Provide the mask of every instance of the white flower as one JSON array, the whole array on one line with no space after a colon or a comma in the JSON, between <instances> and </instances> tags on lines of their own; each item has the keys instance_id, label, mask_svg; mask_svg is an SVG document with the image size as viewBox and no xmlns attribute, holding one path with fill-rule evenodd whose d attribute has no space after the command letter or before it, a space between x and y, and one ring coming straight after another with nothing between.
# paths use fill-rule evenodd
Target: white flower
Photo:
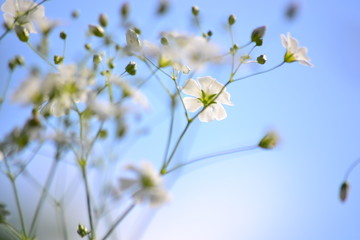
<instances>
[{"instance_id":1,"label":"white flower","mask_svg":"<svg viewBox=\"0 0 360 240\"><path fill-rule=\"evenodd\" d=\"M185 97L183 100L185 107L188 111L193 112L197 111L201 107L207 107L199 115L199 120L203 122L208 122L214 120L224 120L227 116L226 112L222 104L233 106L230 100L230 94L226 90L223 84L220 83L215 79L209 76L204 77L198 78L198 83L193 79L189 79L185 84L182 90L185 94L190 95L196 98L189 97Z\"/></svg>"},{"instance_id":2,"label":"white flower","mask_svg":"<svg viewBox=\"0 0 360 240\"><path fill-rule=\"evenodd\" d=\"M109 118L114 116L115 117L121 114L121 108L116 105L112 103L98 98L94 92L89 92L88 94L87 101L87 105L100 120L103 121Z\"/></svg>"},{"instance_id":3,"label":"white flower","mask_svg":"<svg viewBox=\"0 0 360 240\"><path fill-rule=\"evenodd\" d=\"M31 33L36 33L33 23L33 21L40 21L44 16L45 11L43 6L36 3L30 0L6 0L4 4L2 4L1 9L4 13L3 16L6 23L8 27L12 28L16 25L19 25L23 27Z\"/></svg>"},{"instance_id":4,"label":"white flower","mask_svg":"<svg viewBox=\"0 0 360 240\"><path fill-rule=\"evenodd\" d=\"M137 51L141 49L141 43L138 37L138 35L134 30L130 29L128 29L126 33L126 39L128 48L133 51Z\"/></svg>"},{"instance_id":5,"label":"white flower","mask_svg":"<svg viewBox=\"0 0 360 240\"><path fill-rule=\"evenodd\" d=\"M164 187L162 183L162 179L159 173L158 173L149 163L145 162L139 167L132 165L128 165L126 169L136 174L135 178L125 178L127 177L120 178L120 187L122 191L133 189L133 197L136 202L141 203L145 202L149 202L151 206L158 206L168 201L170 197L168 193Z\"/></svg>"},{"instance_id":6,"label":"white flower","mask_svg":"<svg viewBox=\"0 0 360 240\"><path fill-rule=\"evenodd\" d=\"M307 55L307 48L305 47L300 47L298 46L298 42L295 38L291 37L290 33L287 33L287 37L283 34L281 34L282 45L286 48L286 52L284 57L284 61L290 63L296 61L300 62L300 63L308 66L313 67L313 66L310 61L310 59Z\"/></svg>"},{"instance_id":7,"label":"white flower","mask_svg":"<svg viewBox=\"0 0 360 240\"><path fill-rule=\"evenodd\" d=\"M12 96L13 101L25 104L30 104L36 102L41 99L41 87L42 83L40 79L36 76L29 76L31 77L27 78L15 92Z\"/></svg>"}]
</instances>

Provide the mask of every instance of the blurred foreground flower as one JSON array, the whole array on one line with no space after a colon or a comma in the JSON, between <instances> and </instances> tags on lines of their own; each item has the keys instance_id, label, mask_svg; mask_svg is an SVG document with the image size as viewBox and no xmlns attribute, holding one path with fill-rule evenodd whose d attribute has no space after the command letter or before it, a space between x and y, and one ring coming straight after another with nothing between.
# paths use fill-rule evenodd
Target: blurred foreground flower
<instances>
[{"instance_id":1,"label":"blurred foreground flower","mask_svg":"<svg viewBox=\"0 0 360 240\"><path fill-rule=\"evenodd\" d=\"M286 48L286 52L284 57L284 61L289 63L297 61L303 64L308 66L313 67L313 65L307 55L307 48L305 47L300 47L298 46L298 42L295 38L291 37L291 33L287 33L287 37L283 34L281 35L282 45Z\"/></svg>"},{"instance_id":2,"label":"blurred foreground flower","mask_svg":"<svg viewBox=\"0 0 360 240\"><path fill-rule=\"evenodd\" d=\"M349 185L346 181L344 182L343 182L340 188L339 196L341 201L344 202L345 202L348 196L350 186Z\"/></svg>"},{"instance_id":3,"label":"blurred foreground flower","mask_svg":"<svg viewBox=\"0 0 360 240\"><path fill-rule=\"evenodd\" d=\"M7 27L11 29L15 27L15 25L20 26L27 30L28 32L33 33L37 33L33 24L34 21L39 22L44 18L45 12L44 7L30 0L7 0L2 4L1 9L4 12L3 16L6 23Z\"/></svg>"},{"instance_id":4,"label":"blurred foreground flower","mask_svg":"<svg viewBox=\"0 0 360 240\"><path fill-rule=\"evenodd\" d=\"M139 203L145 202L149 202L151 206L158 206L168 201L169 199L169 195L162 183L162 179L160 175L150 164L145 162L139 167L132 165L127 165L126 169L136 174L136 178L128 178L124 177L120 178L120 187L122 191L127 190L134 190L133 196L134 200Z\"/></svg>"},{"instance_id":5,"label":"blurred foreground flower","mask_svg":"<svg viewBox=\"0 0 360 240\"><path fill-rule=\"evenodd\" d=\"M185 107L188 111L193 112L197 111L201 107L207 107L199 115L199 120L203 122L209 122L215 120L224 120L227 116L226 112L222 104L230 105L231 106L233 105L230 100L230 94L226 90L223 84L220 83L215 79L209 76L204 77L198 78L198 83L193 79L189 79L185 84L183 91L184 93L195 97L186 97L183 99Z\"/></svg>"}]
</instances>

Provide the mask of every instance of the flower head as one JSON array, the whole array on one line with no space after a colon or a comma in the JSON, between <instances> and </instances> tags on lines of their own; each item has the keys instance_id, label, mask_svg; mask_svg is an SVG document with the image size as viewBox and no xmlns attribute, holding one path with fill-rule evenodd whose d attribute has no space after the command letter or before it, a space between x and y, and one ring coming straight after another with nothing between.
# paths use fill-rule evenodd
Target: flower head
<instances>
[{"instance_id":1,"label":"flower head","mask_svg":"<svg viewBox=\"0 0 360 240\"><path fill-rule=\"evenodd\" d=\"M127 165L127 170L131 171L131 172L135 173L135 178L126 178L124 177L120 179L121 190L133 189L133 197L136 202L140 203L145 202L149 202L151 206L157 206L162 204L169 200L169 195L165 189L162 183L162 179L160 175L150 164L145 162L140 167L132 165Z\"/></svg>"},{"instance_id":2,"label":"flower head","mask_svg":"<svg viewBox=\"0 0 360 240\"><path fill-rule=\"evenodd\" d=\"M30 0L7 0L2 4L1 9L4 13L3 16L6 23L9 28L14 28L15 25L24 27L28 32L32 33L36 33L33 23L35 21L41 21L44 17L44 13L45 11L43 6L36 3Z\"/></svg>"},{"instance_id":3,"label":"flower head","mask_svg":"<svg viewBox=\"0 0 360 240\"><path fill-rule=\"evenodd\" d=\"M290 33L288 33L287 36L283 35L284 34L281 35L282 45L286 48L286 52L284 57L284 61L289 63L297 61L301 63L302 64L312 67L313 66L310 61L310 60L307 55L307 48L305 47L300 47L298 46L298 42L295 38L291 37Z\"/></svg>"},{"instance_id":4,"label":"flower head","mask_svg":"<svg viewBox=\"0 0 360 240\"><path fill-rule=\"evenodd\" d=\"M198 78L198 83L193 79L189 79L185 84L183 88L183 93L196 97L186 97L183 99L186 109L191 112L195 112L201 107L205 108L199 115L199 120L203 122L208 122L214 120L224 120L227 116L226 112L222 104L229 105L233 105L230 100L230 94L226 90L223 84L220 83L215 79L209 76L204 77Z\"/></svg>"}]
</instances>

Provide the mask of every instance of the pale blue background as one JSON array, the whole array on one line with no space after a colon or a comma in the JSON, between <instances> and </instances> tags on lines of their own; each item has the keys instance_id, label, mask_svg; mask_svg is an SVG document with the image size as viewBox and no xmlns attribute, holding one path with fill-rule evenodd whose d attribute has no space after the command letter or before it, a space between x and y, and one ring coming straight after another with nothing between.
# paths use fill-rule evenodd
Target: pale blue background
<instances>
[{"instance_id":1,"label":"pale blue background","mask_svg":"<svg viewBox=\"0 0 360 240\"><path fill-rule=\"evenodd\" d=\"M356 170L350 178L351 190L349 200L344 204L339 201L338 190L348 166L359 157L360 110L359 79L360 5L357 0L325 1L299 0L299 14L294 21L288 21L283 15L289 0L233 1L229 0L217 1L194 0L172 1L171 10L164 19L152 18L157 1L130 1L133 10L132 17L142 29L145 36L155 38L159 30L197 31L191 24L190 7L195 4L200 7L205 29L213 29L215 41L229 47L229 37L222 28L229 14L234 13L238 19L234 27L235 39L240 44L247 42L249 35L254 28L263 25L268 27L263 48L255 50L259 54L265 53L269 60L264 69L281 62L284 52L280 39L280 33L291 32L299 41L301 46L308 46L310 58L316 67L311 68L295 63L286 65L276 71L233 84L228 88L235 106L227 108L228 118L222 122L196 123L193 127L196 131L188 135L183 144L178 158L183 156L186 160L209 153L256 143L268 129L277 129L283 142L277 150L236 154L211 160L188 168L171 188L173 200L154 214L153 218L142 238L148 240L196 240L200 239L213 240L223 239L232 240L302 240L306 239L355 240L360 238L360 169ZM66 1L54 0L46 3L46 15L56 19L64 19L64 28L68 33L68 56L75 57L84 37L83 31L89 23L95 23L99 13L106 12L111 20L118 21L119 1ZM132 152L128 153L127 158L158 160L162 155L162 146L154 146L154 141L164 145L167 127L166 120L154 125L152 134L135 145ZM15 54L32 56L29 49L15 41L15 36L8 36L0 43L0 60L1 84L7 74L4 66L9 58ZM4 105L0 119L2 135L14 124L21 124L27 113ZM151 92L149 87L149 97L154 103L152 119L159 119L167 108L160 105L167 96ZM197 76L210 75L225 83L230 68L224 66L218 70L206 71ZM69 20L69 12L74 9L81 9L81 18L74 23ZM129 224L120 231L131 232L135 239L138 229ZM11 86L18 86L24 75L19 74ZM63 48L60 42L54 52L60 54Z\"/></svg>"}]
</instances>

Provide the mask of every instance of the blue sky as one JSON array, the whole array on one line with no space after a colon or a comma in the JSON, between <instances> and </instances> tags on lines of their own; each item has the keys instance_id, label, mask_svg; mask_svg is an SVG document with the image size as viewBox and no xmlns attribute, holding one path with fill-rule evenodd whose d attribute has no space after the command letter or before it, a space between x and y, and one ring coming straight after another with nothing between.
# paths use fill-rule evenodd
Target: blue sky
<instances>
[{"instance_id":1,"label":"blue sky","mask_svg":"<svg viewBox=\"0 0 360 240\"><path fill-rule=\"evenodd\" d=\"M280 34L289 32L299 40L301 46L306 46L310 57L315 67L311 68L296 63L288 64L272 72L235 83L228 88L235 106L227 108L228 118L222 122L198 123L191 127L195 130L186 137L177 158L191 159L209 153L254 144L270 129L276 129L280 134L282 141L278 149L271 151L257 151L224 156L194 165L184 170L171 189L173 199L170 203L149 215L154 215L142 237L146 240L185 239L269 240L338 239L356 240L360 238L360 169L355 170L349 179L351 187L350 196L345 205L338 200L338 190L348 166L360 156L358 138L360 131L359 84L360 23L359 4L356 0L332 1L299 0L299 15L292 21L287 21L283 15L289 0L229 1L194 0L172 1L170 12L164 19L152 17L157 0L141 1L130 1L133 11L131 16L141 28L145 37L155 38L160 30L174 30L197 33L197 29L192 26L190 11L191 5L199 5L205 28L214 31L213 40L228 49L230 39L222 27L230 13L238 17L234 28L235 42L246 43L252 30L258 26L267 25L267 31L263 48L256 50L257 54L265 53L269 59L264 68L269 68L281 62L285 50L281 47ZM99 13L106 12L111 20L118 21L118 10L121 2L103 1L67 1L53 0L45 4L47 16L57 19L63 19L63 26L57 30L66 29L69 36L67 54L71 58L76 58L84 39L83 29L90 23L95 23ZM164 143L168 119L155 124L148 123L153 129L150 134L133 146L124 158L145 159L156 159L163 154L154 148L154 142ZM31 52L26 46L15 41L16 37L9 35L0 44L0 61L1 83L6 75L4 67L8 59L15 54L24 54L30 61ZM8 132L9 127L21 123L28 114L23 108L5 105L0 114L1 134ZM160 105L166 97L153 92L150 86L147 90L150 99L160 106L154 108L151 117L155 119L166 111L166 107ZM210 75L225 82L230 68L224 65L219 69L208 69L196 76ZM131 225L132 235L135 239L138 228L140 207L121 231L126 232ZM73 9L80 9L81 18L73 23L68 16ZM12 87L18 86L25 74L20 72L16 81L12 82ZM53 50L60 53L62 48L55 45ZM124 233L125 240L131 237Z\"/></svg>"}]
</instances>

